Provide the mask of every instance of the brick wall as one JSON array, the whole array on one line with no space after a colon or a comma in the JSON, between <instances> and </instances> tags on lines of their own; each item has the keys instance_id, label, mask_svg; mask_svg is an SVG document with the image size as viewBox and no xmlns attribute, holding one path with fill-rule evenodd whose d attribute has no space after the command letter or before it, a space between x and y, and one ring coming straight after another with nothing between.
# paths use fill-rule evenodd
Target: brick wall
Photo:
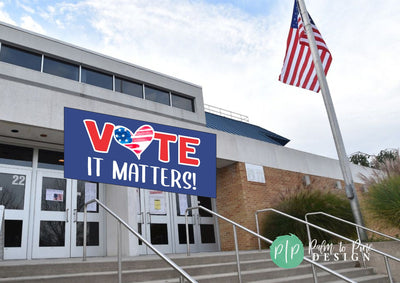
<instances>
[{"instance_id":1,"label":"brick wall","mask_svg":"<svg viewBox=\"0 0 400 283\"><path fill-rule=\"evenodd\" d=\"M302 185L305 174L301 173L267 167L263 167L266 183L248 182L244 163L236 163L231 165L217 170L217 205L218 213L256 232L255 215L255 211L260 209L274 207L274 200L281 194L287 190L296 188ZM225 222L219 221L219 226L221 242L221 250L234 250L234 241L232 225ZM309 175L311 182L315 187L326 190L330 189L336 190L336 184L338 180L317 176ZM238 230L239 249L258 249L257 239L249 234ZM362 199L361 184L356 184L359 198ZM263 214L259 214L260 225L263 221L261 220L267 215ZM343 180L341 181L342 189L342 193L345 193ZM261 225L260 230L264 228Z\"/></svg>"}]
</instances>

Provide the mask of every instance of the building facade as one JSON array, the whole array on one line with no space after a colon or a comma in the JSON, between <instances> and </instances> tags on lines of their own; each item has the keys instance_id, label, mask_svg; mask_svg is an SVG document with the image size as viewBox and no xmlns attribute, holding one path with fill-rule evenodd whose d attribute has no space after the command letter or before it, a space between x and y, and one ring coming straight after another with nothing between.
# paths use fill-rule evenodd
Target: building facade
<instances>
[{"instance_id":1,"label":"building facade","mask_svg":"<svg viewBox=\"0 0 400 283\"><path fill-rule=\"evenodd\" d=\"M169 76L5 24L0 24L0 204L5 206L5 236L4 259L17 259L77 257L82 256L83 232L83 204L95 196L164 253L181 253L186 251L185 208L199 204L218 212L250 228L254 228L254 210L274 205L269 201L282 189L293 186L311 177L329 186L338 186L341 175L337 160L298 151L284 146L290 140L248 123L205 112L201 87ZM215 199L68 179L63 175L64 107L73 108L217 134L217 198ZM232 249L231 228L217 221L207 213L194 211L190 216L189 238L192 251L214 251ZM116 222L104 213L102 209L94 205L89 208L88 223L88 256L109 256L117 254ZM135 255L151 253L146 247L132 235L125 231L122 236L124 255ZM255 242L247 239L245 235L239 235L245 249L255 248ZM359 182L358 173L368 173L363 167L353 166L354 179Z\"/></svg>"}]
</instances>

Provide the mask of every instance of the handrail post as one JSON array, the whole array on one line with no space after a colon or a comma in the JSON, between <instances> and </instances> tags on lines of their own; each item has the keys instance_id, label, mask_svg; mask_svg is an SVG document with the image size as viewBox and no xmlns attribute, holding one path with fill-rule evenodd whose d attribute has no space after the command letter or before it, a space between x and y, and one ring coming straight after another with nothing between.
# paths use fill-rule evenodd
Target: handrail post
<instances>
[{"instance_id":1,"label":"handrail post","mask_svg":"<svg viewBox=\"0 0 400 283\"><path fill-rule=\"evenodd\" d=\"M389 282L392 283L394 282L393 279L389 263L387 256L384 256L385 263L387 271L388 276L389 278Z\"/></svg>"},{"instance_id":2,"label":"handrail post","mask_svg":"<svg viewBox=\"0 0 400 283\"><path fill-rule=\"evenodd\" d=\"M118 280L119 283L122 283L122 238L121 227L121 223L122 222L118 221L117 231L118 243Z\"/></svg>"},{"instance_id":3,"label":"handrail post","mask_svg":"<svg viewBox=\"0 0 400 283\"><path fill-rule=\"evenodd\" d=\"M309 253L311 255L311 259L314 260L313 254L314 254L313 250L311 246L311 235L310 228L308 222L307 213L305 216L306 223L306 227L308 239L308 243ZM311 266L313 275L314 283L318 283L317 273L314 265L312 263Z\"/></svg>"},{"instance_id":4,"label":"handrail post","mask_svg":"<svg viewBox=\"0 0 400 283\"><path fill-rule=\"evenodd\" d=\"M187 251L187 256L190 256L190 250L189 233L188 216L188 209L186 209L185 214L185 223L186 231Z\"/></svg>"},{"instance_id":5,"label":"handrail post","mask_svg":"<svg viewBox=\"0 0 400 283\"><path fill-rule=\"evenodd\" d=\"M87 204L85 204L84 207L84 219L83 236L83 261L86 261L87 257L87 236L86 238L87 232Z\"/></svg>"},{"instance_id":6,"label":"handrail post","mask_svg":"<svg viewBox=\"0 0 400 283\"><path fill-rule=\"evenodd\" d=\"M260 234L259 227L258 217L258 213L256 210L255 216L256 224L256 228L257 234ZM257 237L258 242L258 246L260 252L261 250L261 242L260 238Z\"/></svg>"},{"instance_id":7,"label":"handrail post","mask_svg":"<svg viewBox=\"0 0 400 283\"><path fill-rule=\"evenodd\" d=\"M240 265L239 251L237 237L236 225L233 225L234 241L235 245L236 259L237 263L238 277L239 283L242 283L242 281Z\"/></svg>"},{"instance_id":8,"label":"handrail post","mask_svg":"<svg viewBox=\"0 0 400 283\"><path fill-rule=\"evenodd\" d=\"M361 253L363 265L364 268L368 268L367 267L364 254L364 249L361 249ZM360 227L356 226L356 230L359 242L362 244L361 236L360 235L359 228Z\"/></svg>"}]
</instances>

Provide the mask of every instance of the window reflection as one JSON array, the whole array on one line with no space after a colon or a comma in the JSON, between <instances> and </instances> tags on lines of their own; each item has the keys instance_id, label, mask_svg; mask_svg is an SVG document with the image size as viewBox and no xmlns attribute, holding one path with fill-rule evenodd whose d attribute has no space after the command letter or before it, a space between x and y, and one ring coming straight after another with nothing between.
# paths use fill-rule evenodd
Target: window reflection
<instances>
[{"instance_id":1,"label":"window reflection","mask_svg":"<svg viewBox=\"0 0 400 283\"><path fill-rule=\"evenodd\" d=\"M193 99L178 95L172 94L171 99L172 97L172 106L178 108L189 111L194 112L194 103Z\"/></svg>"},{"instance_id":2,"label":"window reflection","mask_svg":"<svg viewBox=\"0 0 400 283\"><path fill-rule=\"evenodd\" d=\"M64 166L64 153L62 152L53 151L45 150L39 150L38 166L39 168L54 169L63 170Z\"/></svg>"},{"instance_id":3,"label":"window reflection","mask_svg":"<svg viewBox=\"0 0 400 283\"><path fill-rule=\"evenodd\" d=\"M145 86L145 99L164 104L169 105L170 105L169 94L168 92L157 89L147 86Z\"/></svg>"},{"instance_id":4,"label":"window reflection","mask_svg":"<svg viewBox=\"0 0 400 283\"><path fill-rule=\"evenodd\" d=\"M88 246L98 246L99 244L99 223L97 222L87 222L87 236L86 240ZM77 222L76 231L76 245L79 246L83 246L83 233L84 227L83 222Z\"/></svg>"},{"instance_id":5,"label":"window reflection","mask_svg":"<svg viewBox=\"0 0 400 283\"><path fill-rule=\"evenodd\" d=\"M90 69L83 67L82 66L81 73L81 82L85 83L104 88L112 90L113 88L113 77L110 75Z\"/></svg>"},{"instance_id":6,"label":"window reflection","mask_svg":"<svg viewBox=\"0 0 400 283\"><path fill-rule=\"evenodd\" d=\"M214 225L210 224L201 224L200 226L201 238L201 242L204 243L215 243Z\"/></svg>"},{"instance_id":7,"label":"window reflection","mask_svg":"<svg viewBox=\"0 0 400 283\"><path fill-rule=\"evenodd\" d=\"M210 210L212 210L212 205L211 198L198 196L199 205L200 205ZM199 212L200 216L203 217L212 217L212 214L211 214L204 210L200 209Z\"/></svg>"},{"instance_id":8,"label":"window reflection","mask_svg":"<svg viewBox=\"0 0 400 283\"><path fill-rule=\"evenodd\" d=\"M168 233L167 224L150 224L151 243L154 244L168 244Z\"/></svg>"},{"instance_id":9,"label":"window reflection","mask_svg":"<svg viewBox=\"0 0 400 283\"><path fill-rule=\"evenodd\" d=\"M61 221L41 221L40 224L40 234L39 245L40 247L65 246L65 222Z\"/></svg>"},{"instance_id":10,"label":"window reflection","mask_svg":"<svg viewBox=\"0 0 400 283\"><path fill-rule=\"evenodd\" d=\"M115 91L131 95L139 98L143 98L143 85L119 78L115 78Z\"/></svg>"},{"instance_id":11,"label":"window reflection","mask_svg":"<svg viewBox=\"0 0 400 283\"><path fill-rule=\"evenodd\" d=\"M33 149L29 148L10 145L0 144L0 163L15 165L24 166L32 166L33 153Z\"/></svg>"},{"instance_id":12,"label":"window reflection","mask_svg":"<svg viewBox=\"0 0 400 283\"><path fill-rule=\"evenodd\" d=\"M179 244L187 244L186 229L186 225L184 224L178 224L178 230L179 240ZM194 244L194 239L193 224L188 224L189 236L189 242L190 244Z\"/></svg>"},{"instance_id":13,"label":"window reflection","mask_svg":"<svg viewBox=\"0 0 400 283\"><path fill-rule=\"evenodd\" d=\"M94 198L98 199L99 189L98 184L96 183L88 182L79 180L77 186L77 211L80 212L84 212L84 204ZM97 203L92 203L88 205L87 210L88 213L98 213L98 207Z\"/></svg>"},{"instance_id":14,"label":"window reflection","mask_svg":"<svg viewBox=\"0 0 400 283\"><path fill-rule=\"evenodd\" d=\"M24 208L25 186L26 182L26 176L19 174L12 174L0 173L0 204L5 206L6 210L7 209L23 210Z\"/></svg>"},{"instance_id":15,"label":"window reflection","mask_svg":"<svg viewBox=\"0 0 400 283\"><path fill-rule=\"evenodd\" d=\"M194 98L182 95L172 94L170 99L170 92L138 83L118 77L114 80L113 76L102 70L98 71L89 67L81 66L81 82L108 89L113 91L113 82L115 85L115 91L131 95L137 97L163 104L168 105L188 111L195 112L194 105ZM0 53L0 61L1 61L39 71L41 71L43 57L43 72L72 80L79 81L79 69L81 65L70 63L61 59L52 58L41 54L15 47L2 43ZM145 90L143 93L143 86Z\"/></svg>"},{"instance_id":16,"label":"window reflection","mask_svg":"<svg viewBox=\"0 0 400 283\"><path fill-rule=\"evenodd\" d=\"M4 247L21 247L23 221L21 220L5 220L4 226L5 224L4 232L5 230L4 239Z\"/></svg>"},{"instance_id":17,"label":"window reflection","mask_svg":"<svg viewBox=\"0 0 400 283\"><path fill-rule=\"evenodd\" d=\"M42 70L41 69L41 65L42 55L31 52L14 47L2 44L0 54L0 61L12 64L31 69L38 71Z\"/></svg>"},{"instance_id":18,"label":"window reflection","mask_svg":"<svg viewBox=\"0 0 400 283\"><path fill-rule=\"evenodd\" d=\"M43 72L61 77L77 81L79 80L79 67L76 65L65 62L55 59L47 57L44 57L43 70Z\"/></svg>"},{"instance_id":19,"label":"window reflection","mask_svg":"<svg viewBox=\"0 0 400 283\"><path fill-rule=\"evenodd\" d=\"M42 192L41 211L65 211L66 207L66 179L43 177L42 182Z\"/></svg>"}]
</instances>

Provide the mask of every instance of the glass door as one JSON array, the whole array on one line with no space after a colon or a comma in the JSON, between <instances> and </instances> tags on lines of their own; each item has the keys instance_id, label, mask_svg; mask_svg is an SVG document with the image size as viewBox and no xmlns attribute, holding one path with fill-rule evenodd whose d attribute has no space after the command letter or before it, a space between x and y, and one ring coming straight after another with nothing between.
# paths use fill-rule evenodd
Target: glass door
<instances>
[{"instance_id":1,"label":"glass door","mask_svg":"<svg viewBox=\"0 0 400 283\"><path fill-rule=\"evenodd\" d=\"M169 201L170 193L152 190L139 190L139 192L138 198L140 201L140 205L138 211L138 231L151 243L159 250L164 253L169 253L173 252L172 235L171 230L170 200ZM152 253L152 251L139 241L140 253L145 254Z\"/></svg>"},{"instance_id":2,"label":"glass door","mask_svg":"<svg viewBox=\"0 0 400 283\"><path fill-rule=\"evenodd\" d=\"M71 180L63 178L63 172L58 172L54 171L48 172L41 171L37 173L36 192L36 204L34 226L33 252L32 257L37 258L70 257L71 211Z\"/></svg>"},{"instance_id":3,"label":"glass door","mask_svg":"<svg viewBox=\"0 0 400 283\"><path fill-rule=\"evenodd\" d=\"M195 227L195 237L196 235L195 241L197 244L199 251L219 251L217 235L215 217L209 213L203 210L195 211L197 220ZM210 210L215 211L215 203L213 199L206 197L197 196L197 201L198 205L202 206Z\"/></svg>"},{"instance_id":4,"label":"glass door","mask_svg":"<svg viewBox=\"0 0 400 283\"><path fill-rule=\"evenodd\" d=\"M203 210L198 211L197 209L188 211L189 240L191 252L216 251L218 250L218 243L217 245L215 218L209 213ZM175 200L173 203L175 215L173 219L174 223L174 227L175 251L178 253L183 253L187 251L187 247L185 211L187 207L194 207L200 205L211 210L215 209L211 198L202 197L179 194L175 194Z\"/></svg>"},{"instance_id":5,"label":"glass door","mask_svg":"<svg viewBox=\"0 0 400 283\"><path fill-rule=\"evenodd\" d=\"M19 168L14 168L11 166L0 166L0 205L5 205L5 211L4 216L5 220L4 225L4 259L26 259L27 257L28 236L29 206L31 175L31 170L26 170Z\"/></svg>"},{"instance_id":6,"label":"glass door","mask_svg":"<svg viewBox=\"0 0 400 283\"><path fill-rule=\"evenodd\" d=\"M185 218L185 210L189 207L197 206L197 197L189 195L181 194L173 194L174 201L172 201L173 205L174 221L174 233L175 253L185 253L187 250L186 221ZM190 248L191 252L198 252L198 245L195 244L195 238L194 233L196 222L196 211L191 209L188 213L189 238Z\"/></svg>"},{"instance_id":7,"label":"glass door","mask_svg":"<svg viewBox=\"0 0 400 283\"><path fill-rule=\"evenodd\" d=\"M84 204L88 201L95 198L101 201L104 199L104 190L103 185L96 183L77 180L72 181L72 207L71 250L71 257L81 257L83 254L83 230L84 208ZM103 218L104 214L104 210L100 208L96 203L90 203L87 208L87 256L101 256L105 254L105 249L104 244L105 240L104 223Z\"/></svg>"}]
</instances>

